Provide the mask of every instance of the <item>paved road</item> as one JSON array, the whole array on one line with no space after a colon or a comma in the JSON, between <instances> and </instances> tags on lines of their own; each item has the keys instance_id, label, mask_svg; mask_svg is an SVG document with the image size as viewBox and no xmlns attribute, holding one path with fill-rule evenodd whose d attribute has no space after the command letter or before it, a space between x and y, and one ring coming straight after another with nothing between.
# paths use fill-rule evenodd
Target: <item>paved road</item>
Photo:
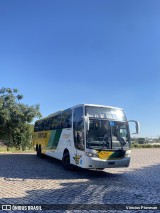
<instances>
[{"instance_id":1,"label":"paved road","mask_svg":"<svg viewBox=\"0 0 160 213\"><path fill-rule=\"evenodd\" d=\"M132 160L129 168L119 169L106 169L103 171L98 171L79 169L74 172L64 170L60 161L48 158L42 159L37 158L35 154L0 154L0 203L7 204L82 204L92 204L160 204L160 149L132 149ZM133 211L135 212L142 212L144 211ZM146 211L150 213L155 211ZM121 212L119 211L111 211L114 212ZM129 212L134 212L132 211L126 211Z\"/></svg>"}]
</instances>

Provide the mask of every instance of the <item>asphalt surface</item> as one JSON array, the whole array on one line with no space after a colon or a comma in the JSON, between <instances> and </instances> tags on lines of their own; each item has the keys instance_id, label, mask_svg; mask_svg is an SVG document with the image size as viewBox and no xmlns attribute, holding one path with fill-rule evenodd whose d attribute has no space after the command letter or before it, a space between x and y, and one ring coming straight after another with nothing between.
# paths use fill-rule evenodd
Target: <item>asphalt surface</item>
<instances>
[{"instance_id":1,"label":"asphalt surface","mask_svg":"<svg viewBox=\"0 0 160 213\"><path fill-rule=\"evenodd\" d=\"M126 168L106 169L102 171L79 169L73 172L64 170L61 164L61 161L49 158L37 158L35 154L0 154L0 204L19 204L23 205L28 204L36 205L51 204L77 204L88 204L88 210L75 210L45 211L46 212L123 212L118 210L107 211L89 210L94 204L111 204L115 205L123 204L132 206L140 204L151 204L160 205L160 149L156 149L133 149L130 167ZM160 212L159 210L149 210L145 211L141 210L125 210L124 212ZM15 211L13 212L30 212L28 211ZM39 213L43 211L35 211ZM5 212L12 212L10 211L2 211Z\"/></svg>"}]
</instances>

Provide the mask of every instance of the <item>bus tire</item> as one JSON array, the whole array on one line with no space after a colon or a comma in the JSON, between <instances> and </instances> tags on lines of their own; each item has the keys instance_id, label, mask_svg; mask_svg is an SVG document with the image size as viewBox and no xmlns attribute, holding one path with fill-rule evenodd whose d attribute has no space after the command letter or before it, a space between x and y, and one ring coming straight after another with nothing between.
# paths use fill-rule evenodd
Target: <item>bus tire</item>
<instances>
[{"instance_id":1,"label":"bus tire","mask_svg":"<svg viewBox=\"0 0 160 213\"><path fill-rule=\"evenodd\" d=\"M68 152L66 154L65 152L62 159L63 167L67 170L74 170L75 168L76 167L72 164L70 164L70 156Z\"/></svg>"},{"instance_id":2,"label":"bus tire","mask_svg":"<svg viewBox=\"0 0 160 213\"><path fill-rule=\"evenodd\" d=\"M42 157L41 148L38 148L37 151L37 157Z\"/></svg>"}]
</instances>

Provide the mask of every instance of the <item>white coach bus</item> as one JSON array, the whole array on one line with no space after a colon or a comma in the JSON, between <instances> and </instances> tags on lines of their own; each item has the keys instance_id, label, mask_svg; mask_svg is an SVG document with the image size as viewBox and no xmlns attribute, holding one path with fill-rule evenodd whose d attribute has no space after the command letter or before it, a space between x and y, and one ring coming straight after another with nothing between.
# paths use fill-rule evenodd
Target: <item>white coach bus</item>
<instances>
[{"instance_id":1,"label":"white coach bus","mask_svg":"<svg viewBox=\"0 0 160 213\"><path fill-rule=\"evenodd\" d=\"M133 120L127 121L124 111L120 108L101 105L81 104L65 110L57 112L35 122L33 138L33 144L37 152L37 156L41 157L43 155L47 155L62 160L63 165L66 169L71 170L76 166L84 168L94 169L98 169L122 167L128 167L130 162L131 146L129 122L135 122L135 130L134 134L139 134L139 123Z\"/></svg>"}]
</instances>

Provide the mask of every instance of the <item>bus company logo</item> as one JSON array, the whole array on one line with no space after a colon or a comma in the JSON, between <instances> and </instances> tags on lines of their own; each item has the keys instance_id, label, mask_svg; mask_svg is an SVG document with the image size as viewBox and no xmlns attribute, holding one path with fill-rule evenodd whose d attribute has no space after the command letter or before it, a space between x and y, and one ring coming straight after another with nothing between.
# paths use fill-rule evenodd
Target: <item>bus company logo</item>
<instances>
[{"instance_id":1,"label":"bus company logo","mask_svg":"<svg viewBox=\"0 0 160 213\"><path fill-rule=\"evenodd\" d=\"M79 164L80 158L83 156L81 155L76 155L72 158L74 158L76 164Z\"/></svg>"}]
</instances>

